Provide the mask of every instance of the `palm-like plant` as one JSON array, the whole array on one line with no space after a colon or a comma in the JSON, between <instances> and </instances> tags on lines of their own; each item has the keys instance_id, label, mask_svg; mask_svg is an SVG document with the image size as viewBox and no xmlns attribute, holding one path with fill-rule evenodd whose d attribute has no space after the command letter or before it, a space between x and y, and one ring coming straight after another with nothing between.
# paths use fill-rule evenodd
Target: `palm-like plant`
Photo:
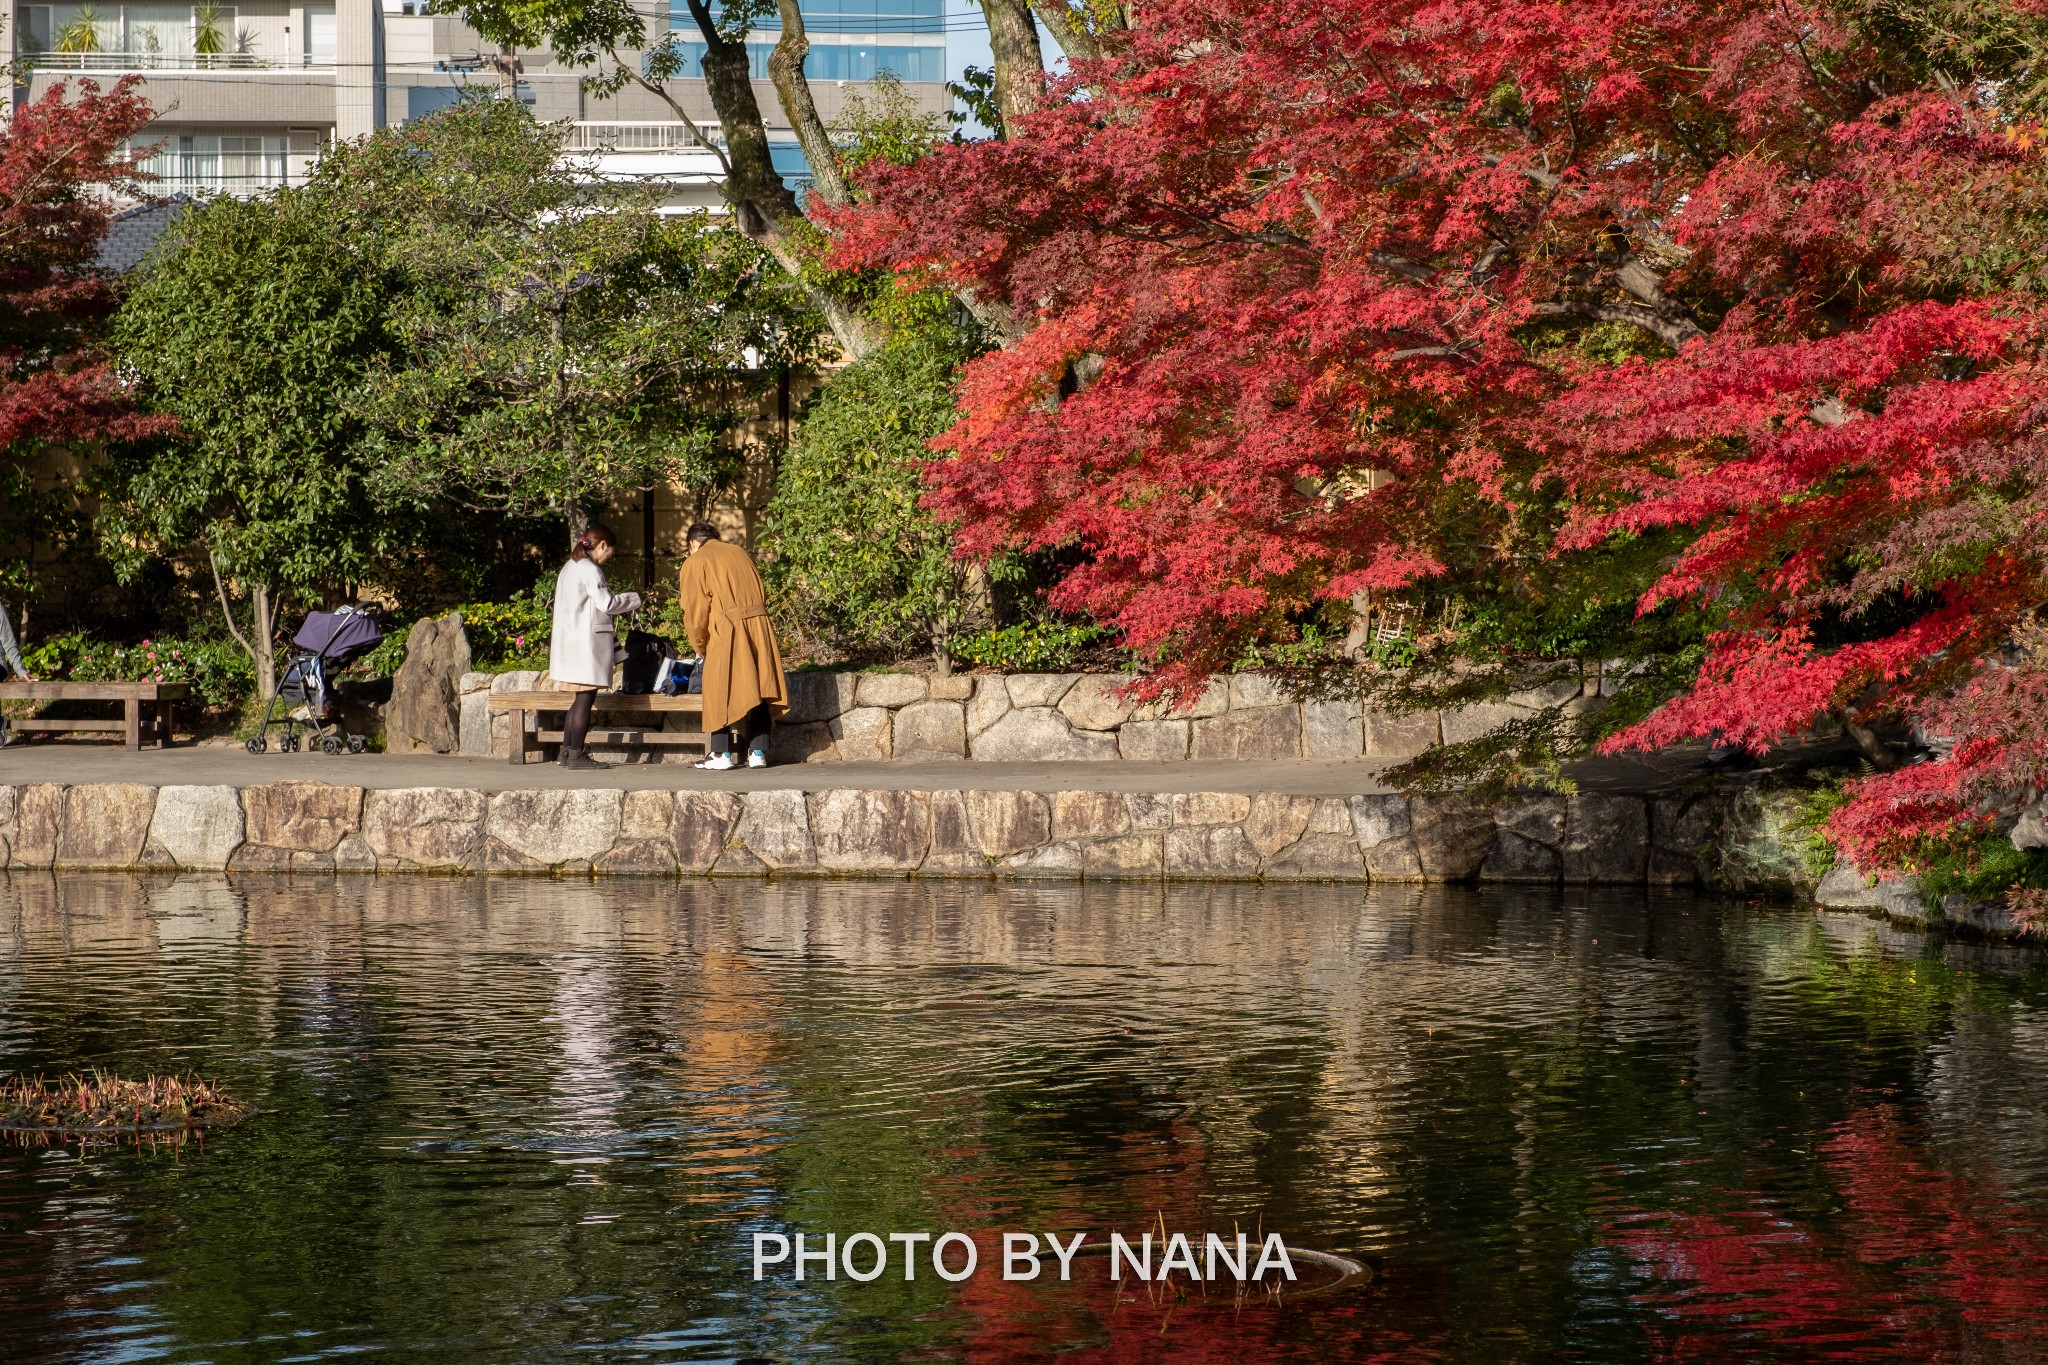
<instances>
[{"instance_id":1,"label":"palm-like plant","mask_svg":"<svg viewBox=\"0 0 2048 1365\"><path fill-rule=\"evenodd\" d=\"M193 16L193 50L196 55L217 56L227 52L229 44L228 30L225 22L226 16L221 7L211 3L195 6Z\"/></svg>"},{"instance_id":2,"label":"palm-like plant","mask_svg":"<svg viewBox=\"0 0 2048 1365\"><path fill-rule=\"evenodd\" d=\"M55 50L60 53L93 53L102 50L99 28L100 18L92 5L80 6L71 18L59 27L55 35Z\"/></svg>"}]
</instances>

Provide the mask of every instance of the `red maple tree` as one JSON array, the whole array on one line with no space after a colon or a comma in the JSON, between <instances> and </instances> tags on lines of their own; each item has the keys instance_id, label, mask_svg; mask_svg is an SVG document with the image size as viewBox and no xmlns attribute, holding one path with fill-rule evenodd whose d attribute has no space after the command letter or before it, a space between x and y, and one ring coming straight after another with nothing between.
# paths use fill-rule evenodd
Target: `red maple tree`
<instances>
[{"instance_id":1,"label":"red maple tree","mask_svg":"<svg viewBox=\"0 0 2048 1365\"><path fill-rule=\"evenodd\" d=\"M136 192L140 183L130 142L154 116L131 76L106 89L82 81L75 94L62 82L0 124L0 449L17 450L29 445L133 438L160 424L130 407L116 375L96 348L98 330L114 307L107 276L93 267L120 194Z\"/></svg>"},{"instance_id":2,"label":"red maple tree","mask_svg":"<svg viewBox=\"0 0 2048 1365\"><path fill-rule=\"evenodd\" d=\"M1483 580L1653 537L1675 537L1676 553L1639 590L1641 614L1697 613L1707 654L1683 693L1605 740L1611 749L1717 734L1762 750L1837 712L1858 734L1968 683L2044 597L2040 257L2027 243L2048 204L2041 154L2007 81L1954 79L1955 63L2025 46L1928 40L1885 6L1757 0L1340 1L1278 8L1245 0L1161 0L999 142L951 148L910 167L870 169L867 202L833 217L839 259L943 281L1010 309L1018 334L965 372L962 418L930 470L931 506L958 522L964 552L1061 547L1080 562L1053 589L1053 604L1106 619L1158 667L1147 686L1182 690L1322 604L1456 574ZM1857 856L1881 857L1979 813L1960 768L1943 782L1889 773L1863 783L1837 831ZM2003 747L2000 762L2037 786L2048 773L2048 749ZM2041 22L2018 2L1950 9L2012 27Z\"/></svg>"}]
</instances>

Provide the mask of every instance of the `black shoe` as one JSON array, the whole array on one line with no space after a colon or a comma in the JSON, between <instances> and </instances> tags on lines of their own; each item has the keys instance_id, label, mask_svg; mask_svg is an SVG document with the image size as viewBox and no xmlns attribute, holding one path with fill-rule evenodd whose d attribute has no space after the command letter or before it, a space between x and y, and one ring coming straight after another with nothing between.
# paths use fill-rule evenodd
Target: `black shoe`
<instances>
[{"instance_id":1,"label":"black shoe","mask_svg":"<svg viewBox=\"0 0 2048 1365\"><path fill-rule=\"evenodd\" d=\"M584 749L563 745L558 758L558 765L566 769L580 771L603 771L611 769L615 765L598 761L590 757Z\"/></svg>"}]
</instances>

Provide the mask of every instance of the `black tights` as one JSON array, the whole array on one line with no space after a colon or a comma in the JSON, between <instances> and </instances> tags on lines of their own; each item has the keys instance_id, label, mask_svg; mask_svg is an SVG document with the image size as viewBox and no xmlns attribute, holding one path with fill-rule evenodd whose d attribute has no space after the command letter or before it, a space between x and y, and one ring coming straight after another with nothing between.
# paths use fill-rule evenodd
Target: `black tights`
<instances>
[{"instance_id":1,"label":"black tights","mask_svg":"<svg viewBox=\"0 0 2048 1365\"><path fill-rule=\"evenodd\" d=\"M707 751L713 755L732 753L736 743L741 747L751 747L757 739L768 734L771 723L771 710L766 702L750 710L737 724L729 729L720 729L707 736Z\"/></svg>"},{"instance_id":2,"label":"black tights","mask_svg":"<svg viewBox=\"0 0 2048 1365\"><path fill-rule=\"evenodd\" d=\"M591 721L595 696L595 691L580 691L573 698L564 722L563 747L582 751Z\"/></svg>"}]
</instances>

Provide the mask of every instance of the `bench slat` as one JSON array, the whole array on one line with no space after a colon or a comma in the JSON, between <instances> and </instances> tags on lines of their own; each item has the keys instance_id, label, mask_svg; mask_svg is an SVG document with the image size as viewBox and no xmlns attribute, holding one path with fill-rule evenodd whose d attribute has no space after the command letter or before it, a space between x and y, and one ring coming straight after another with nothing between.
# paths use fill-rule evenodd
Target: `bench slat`
<instances>
[{"instance_id":1,"label":"bench slat","mask_svg":"<svg viewBox=\"0 0 2048 1365\"><path fill-rule=\"evenodd\" d=\"M112 701L145 700L184 700L190 697L190 687L187 683L27 681L13 680L0 683L0 700L89 700Z\"/></svg>"},{"instance_id":2,"label":"bench slat","mask_svg":"<svg viewBox=\"0 0 2048 1365\"><path fill-rule=\"evenodd\" d=\"M623 694L602 692L597 694L593 707L596 712L702 713L702 695ZM566 711L577 694L553 691L522 691L489 694L489 710L498 713L520 711Z\"/></svg>"}]
</instances>

